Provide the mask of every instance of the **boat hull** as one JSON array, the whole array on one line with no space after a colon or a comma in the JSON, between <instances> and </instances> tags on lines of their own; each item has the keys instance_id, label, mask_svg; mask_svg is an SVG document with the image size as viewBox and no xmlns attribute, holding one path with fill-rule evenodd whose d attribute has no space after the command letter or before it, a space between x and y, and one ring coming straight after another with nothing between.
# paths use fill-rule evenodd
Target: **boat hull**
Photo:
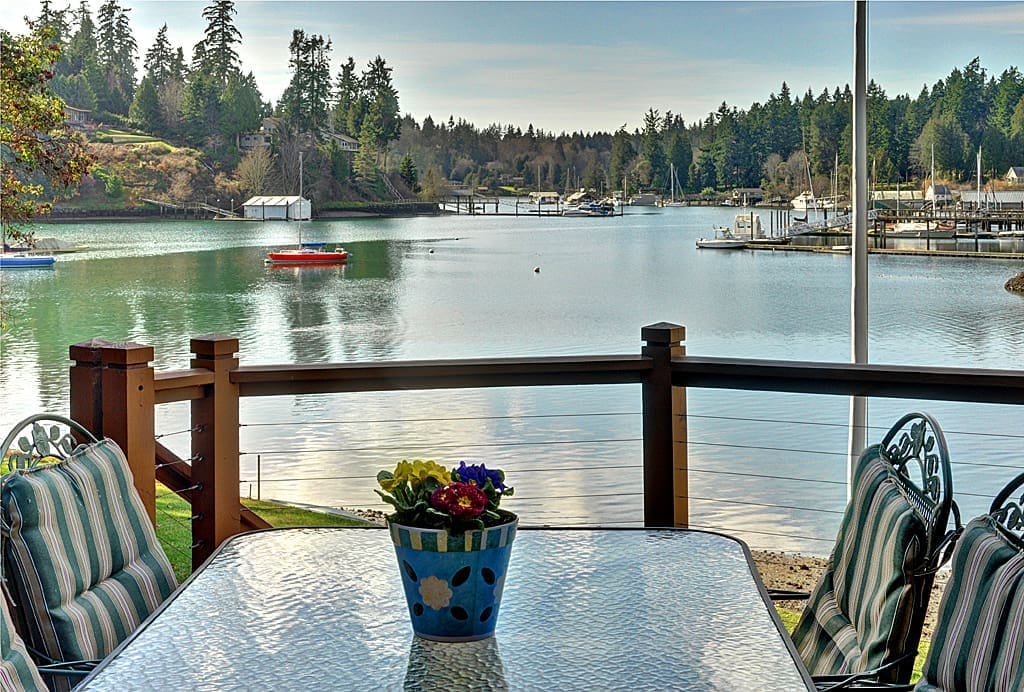
<instances>
[{"instance_id":1,"label":"boat hull","mask_svg":"<svg viewBox=\"0 0 1024 692\"><path fill-rule=\"evenodd\" d=\"M746 245L746 241L738 239L727 239L717 238L709 239L701 238L696 241L696 248L715 249L743 249Z\"/></svg>"},{"instance_id":2,"label":"boat hull","mask_svg":"<svg viewBox=\"0 0 1024 692\"><path fill-rule=\"evenodd\" d=\"M300 250L282 250L268 253L266 262L272 264L327 264L345 262L350 258L348 251L328 251L308 249Z\"/></svg>"},{"instance_id":3,"label":"boat hull","mask_svg":"<svg viewBox=\"0 0 1024 692\"><path fill-rule=\"evenodd\" d=\"M50 267L55 263L56 258L52 256L40 255L12 255L0 254L0 268L15 268Z\"/></svg>"}]
</instances>

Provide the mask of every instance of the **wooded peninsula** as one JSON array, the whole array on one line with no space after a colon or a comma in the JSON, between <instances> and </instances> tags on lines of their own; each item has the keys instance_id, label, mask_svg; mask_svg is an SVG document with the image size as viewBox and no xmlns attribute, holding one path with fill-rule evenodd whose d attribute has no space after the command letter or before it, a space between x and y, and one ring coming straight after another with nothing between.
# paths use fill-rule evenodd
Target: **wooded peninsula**
<instances>
[{"instance_id":1,"label":"wooded peninsula","mask_svg":"<svg viewBox=\"0 0 1024 692\"><path fill-rule=\"evenodd\" d=\"M62 103L69 134L81 143L88 172L75 180L43 180L38 197L62 207L86 210L131 209L152 203L183 204L196 200L231 208L255 194L304 194L318 211L398 198L436 201L455 185L499 193L579 189L669 192L673 174L678 192L704 193L759 186L768 197L788 198L808 188L849 187L852 96L849 84L795 95L784 81L765 101L740 108L725 103L698 122L687 122L670 110L647 109L641 129L600 132L551 133L533 126L493 123L480 127L454 115L417 120L401 113L391 68L383 56L372 57L361 70L352 56L335 63L332 39L295 28L289 45L291 81L276 104L264 100L252 72L246 72L236 49L244 39L234 23L236 11L233 0L214 0L201 11L207 23L203 39L187 52L168 41L166 24L142 55L142 74L135 73L140 49L132 33L127 9L114 0L103 1L94 19L85 0L76 10L57 10L47 0L24 38L3 33L4 64L31 54L32 42L53 51L36 57L40 80ZM934 166L937 180L953 184L974 180L976 158L980 149L986 181L1024 163L1024 75L1013 65L994 76L976 58L916 95L889 95L873 80L867 91L868 156L875 186L920 187ZM18 95L5 93L3 107L6 113ZM18 169L4 149L4 168Z\"/></svg>"}]
</instances>

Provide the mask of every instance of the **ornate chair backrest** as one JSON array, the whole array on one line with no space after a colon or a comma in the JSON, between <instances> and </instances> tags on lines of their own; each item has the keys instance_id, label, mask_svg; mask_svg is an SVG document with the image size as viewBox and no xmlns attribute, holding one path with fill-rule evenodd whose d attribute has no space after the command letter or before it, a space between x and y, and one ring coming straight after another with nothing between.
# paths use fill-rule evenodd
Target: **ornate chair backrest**
<instances>
[{"instance_id":1,"label":"ornate chair backrest","mask_svg":"<svg viewBox=\"0 0 1024 692\"><path fill-rule=\"evenodd\" d=\"M891 427L880 444L881 454L891 465L895 472L893 479L926 523L928 540L927 551L933 563L931 567L936 570L948 555L946 550L939 550L940 546L954 536L960 525L959 511L953 499L953 484L947 444L943 432L933 417L926 413L914 412L905 415ZM946 530L951 511L955 516L955 527L952 533Z\"/></svg>"},{"instance_id":2,"label":"ornate chair backrest","mask_svg":"<svg viewBox=\"0 0 1024 692\"><path fill-rule=\"evenodd\" d=\"M44 414L37 414L20 421L7 436L0 448L6 456L10 470L27 469L49 461L67 459L82 443L94 443L98 441L92 433L73 420L56 415ZM13 446L17 441L17 447Z\"/></svg>"},{"instance_id":3,"label":"ornate chair backrest","mask_svg":"<svg viewBox=\"0 0 1024 692\"><path fill-rule=\"evenodd\" d=\"M998 526L1007 536L1010 540L1016 542L1024 549L1024 472L1004 487L994 499L990 509L990 514Z\"/></svg>"}]
</instances>

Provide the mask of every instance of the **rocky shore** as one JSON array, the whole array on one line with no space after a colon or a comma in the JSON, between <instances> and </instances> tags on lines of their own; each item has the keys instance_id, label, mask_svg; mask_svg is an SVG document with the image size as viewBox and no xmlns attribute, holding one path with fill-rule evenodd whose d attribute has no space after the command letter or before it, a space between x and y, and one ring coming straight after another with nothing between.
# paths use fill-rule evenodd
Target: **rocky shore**
<instances>
[{"instance_id":1,"label":"rocky shore","mask_svg":"<svg viewBox=\"0 0 1024 692\"><path fill-rule=\"evenodd\" d=\"M1024 293L1024 272L1021 272L1007 281L1004 287L1007 291L1020 293Z\"/></svg>"}]
</instances>

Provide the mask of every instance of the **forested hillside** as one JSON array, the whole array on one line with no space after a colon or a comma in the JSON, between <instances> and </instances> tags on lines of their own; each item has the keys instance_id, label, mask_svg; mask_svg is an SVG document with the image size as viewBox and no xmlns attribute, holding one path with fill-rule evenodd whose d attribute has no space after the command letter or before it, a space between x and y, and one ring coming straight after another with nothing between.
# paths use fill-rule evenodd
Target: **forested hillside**
<instances>
[{"instance_id":1,"label":"forested hillside","mask_svg":"<svg viewBox=\"0 0 1024 692\"><path fill-rule=\"evenodd\" d=\"M378 54L361 71L353 57L335 61L331 38L294 29L289 47L291 82L277 103L267 102L240 61L237 48L245 40L233 22L237 11L232 0L215 0L204 8L205 37L189 50L169 44L166 24L149 47L137 46L126 9L115 0L104 0L94 19L85 1L75 10L55 10L48 1L33 26L52 31L62 50L51 87L70 106L88 111L94 126L85 129L100 165L82 192L88 198L131 203L144 195L175 202L244 197L255 193L297 194L299 186L299 152L303 152L303 191L319 207L338 201L390 198L384 175L406 194L435 199L452 183L511 189L616 189L668 191L671 167L686 192L762 186L769 195L791 195L807 187L808 168L819 191L837 174L841 189L849 186L852 95L849 86L829 85L797 96L784 82L764 100L743 108L725 103L698 122L685 122L678 114L652 106L642 117L642 127L605 132L551 133L535 127L496 123L479 126L447 113L417 121L401 112L390 65ZM914 95L888 95L882 85L871 82L868 93L869 158L878 184L917 185L934 160L939 179L954 182L973 179L977 151L981 150L986 178L1000 176L1011 166L1024 165L1024 75L1013 65L992 73L976 59ZM124 144L109 136L109 127L153 136L161 145ZM271 148L241 149L242 138L267 126ZM665 93L664 103L684 102L688 95ZM132 152L115 152L110 147L136 147ZM141 54L143 71L136 74L136 60Z\"/></svg>"}]
</instances>

